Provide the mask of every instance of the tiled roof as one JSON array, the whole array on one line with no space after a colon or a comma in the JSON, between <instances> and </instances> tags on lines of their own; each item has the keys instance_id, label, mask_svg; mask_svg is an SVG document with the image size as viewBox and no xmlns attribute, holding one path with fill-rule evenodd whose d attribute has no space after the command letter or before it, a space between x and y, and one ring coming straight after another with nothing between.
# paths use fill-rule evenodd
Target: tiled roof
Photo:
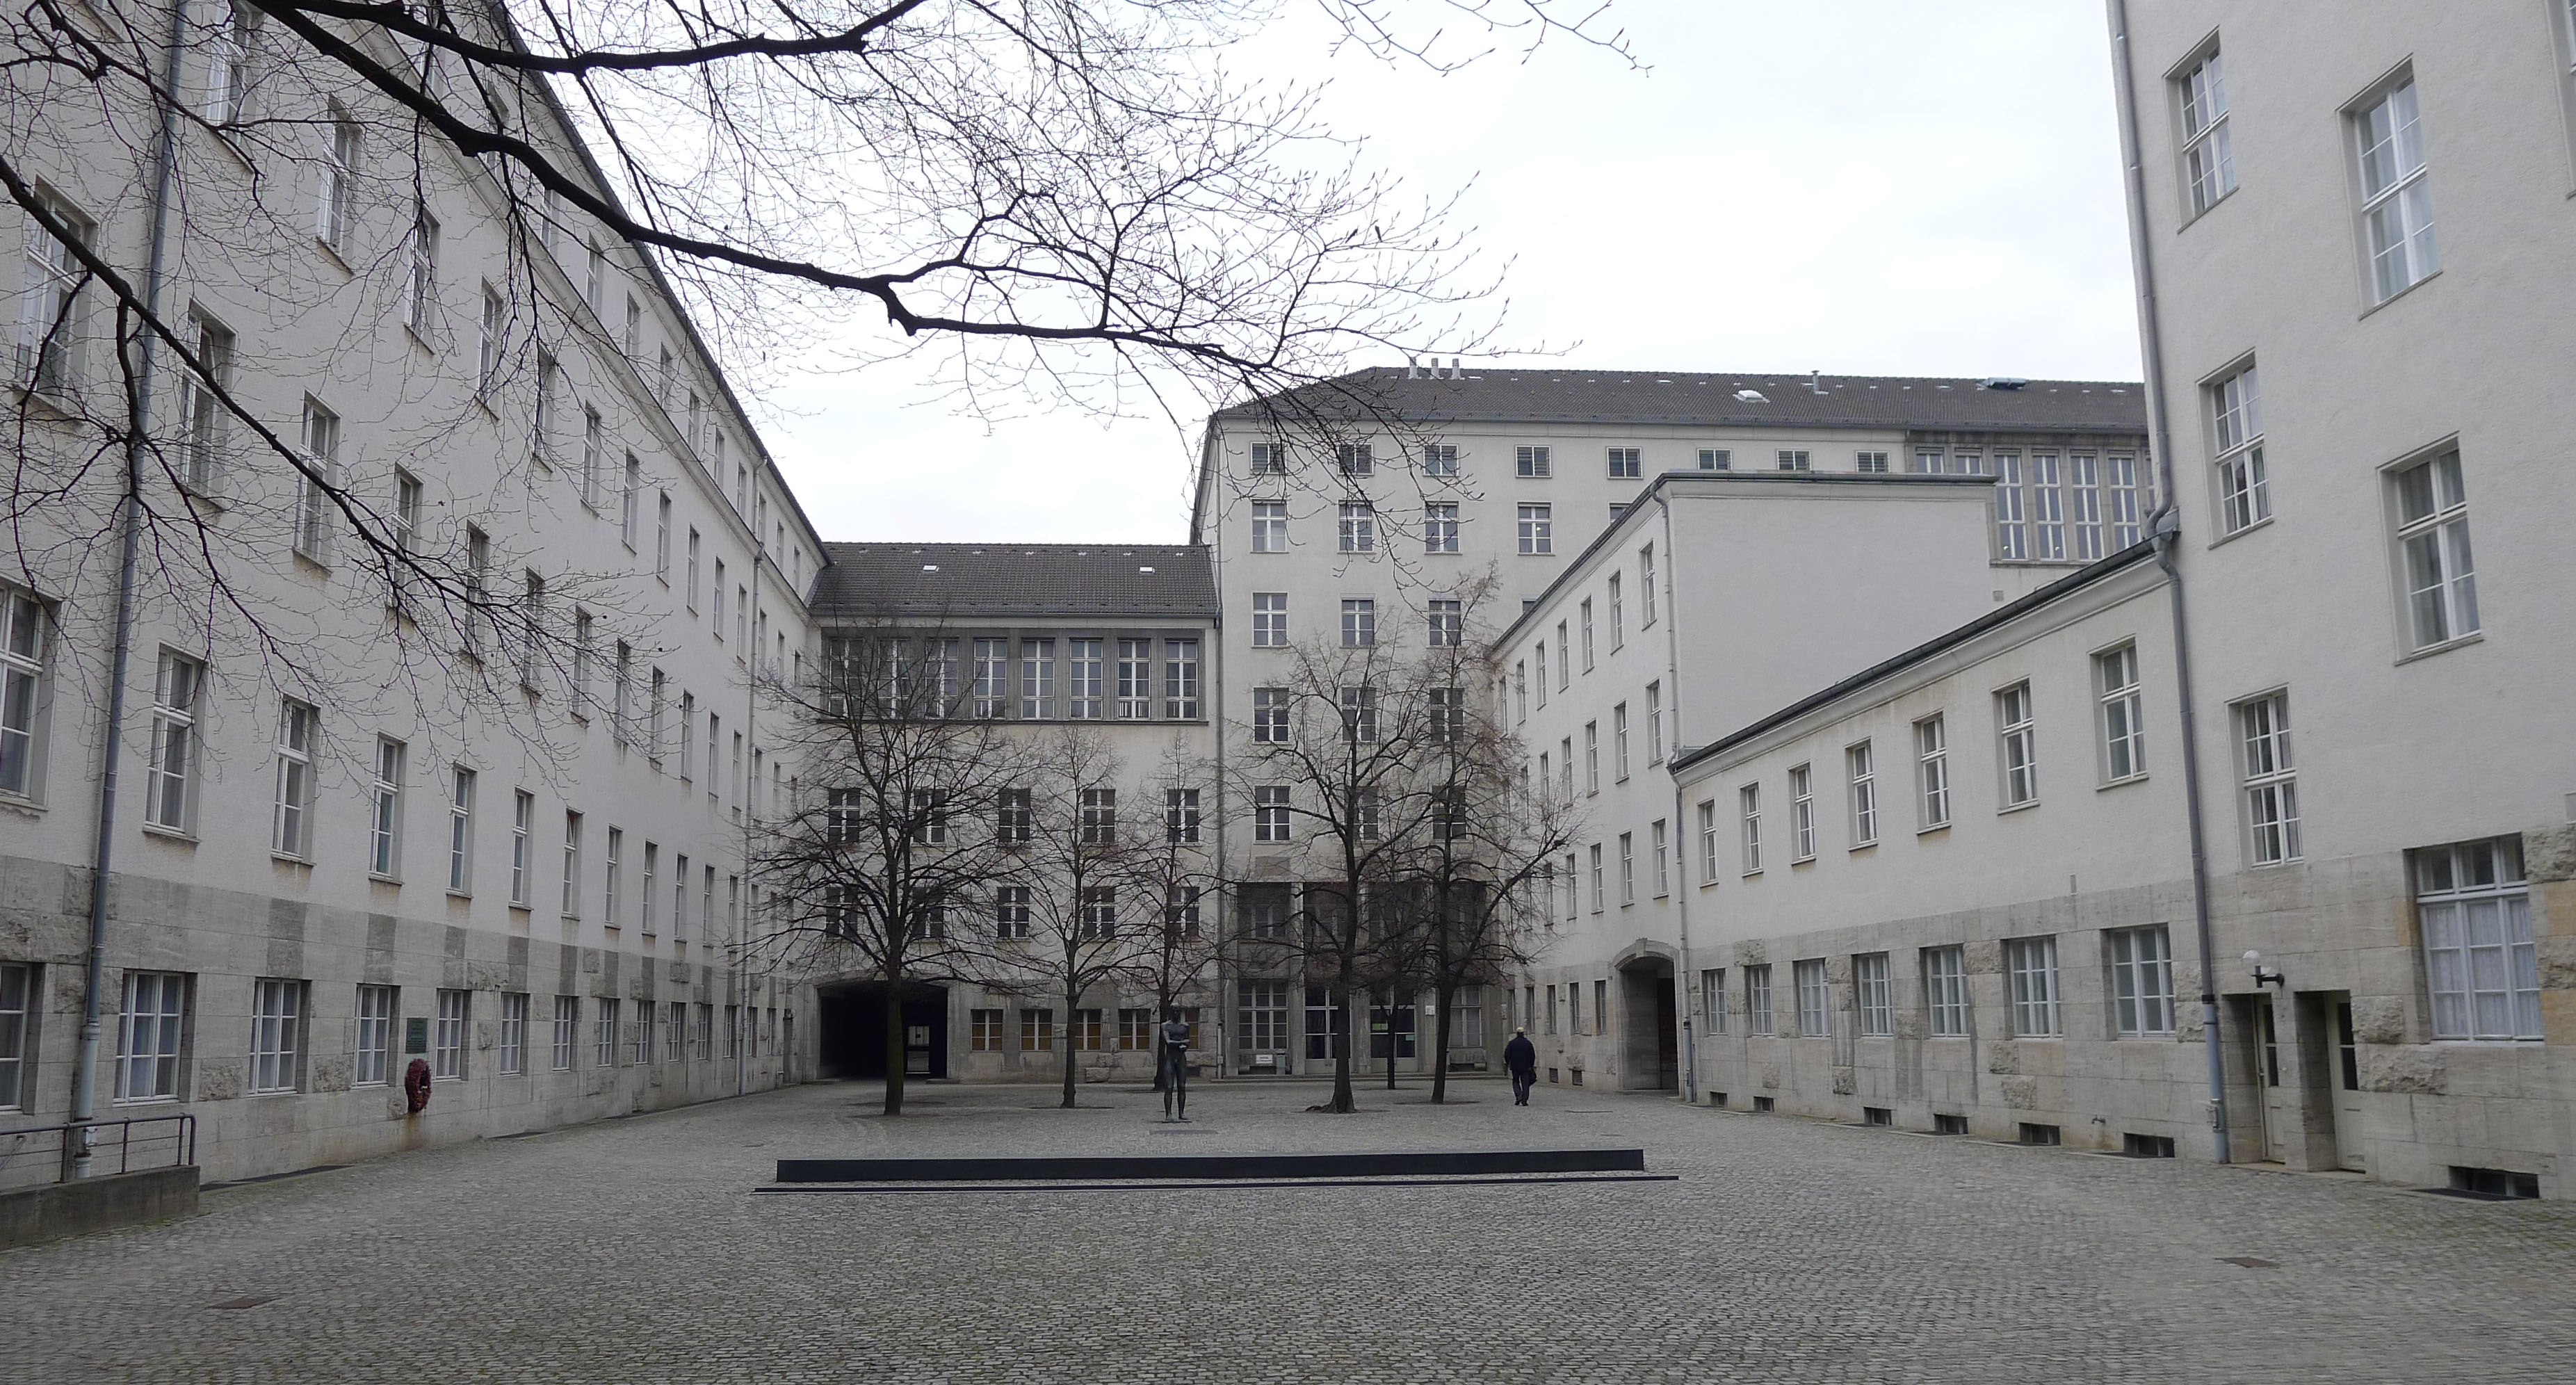
<instances>
[{"instance_id":1,"label":"tiled roof","mask_svg":"<svg viewBox=\"0 0 2576 1385\"><path fill-rule=\"evenodd\" d=\"M1255 421L1274 408L1291 419L1431 421L1733 427L1776 425L1953 431L2026 430L2143 434L2146 427L2143 386L2134 382L2035 380L2003 383L1970 378L1858 377L1794 374L1467 368L1453 377L1430 377L1390 366L1362 371L1219 412L1218 421Z\"/></svg>"},{"instance_id":2,"label":"tiled roof","mask_svg":"<svg viewBox=\"0 0 2576 1385\"><path fill-rule=\"evenodd\" d=\"M826 543L830 566L819 575L810 607L818 621L894 615L959 619L1016 616L1059 618L1216 618L1219 608L1209 550L1203 546L1168 545L982 543Z\"/></svg>"}]
</instances>

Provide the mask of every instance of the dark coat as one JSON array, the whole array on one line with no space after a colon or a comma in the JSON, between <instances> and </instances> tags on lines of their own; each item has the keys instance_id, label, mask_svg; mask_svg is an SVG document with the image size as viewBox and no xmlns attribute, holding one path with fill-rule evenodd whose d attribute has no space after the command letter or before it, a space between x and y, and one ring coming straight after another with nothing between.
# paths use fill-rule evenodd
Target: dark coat
<instances>
[{"instance_id":1,"label":"dark coat","mask_svg":"<svg viewBox=\"0 0 2576 1385\"><path fill-rule=\"evenodd\" d=\"M1536 1067L1536 1056L1535 1047L1525 1034L1518 1034L1505 1046L1503 1058L1507 1070L1515 1074L1534 1075Z\"/></svg>"}]
</instances>

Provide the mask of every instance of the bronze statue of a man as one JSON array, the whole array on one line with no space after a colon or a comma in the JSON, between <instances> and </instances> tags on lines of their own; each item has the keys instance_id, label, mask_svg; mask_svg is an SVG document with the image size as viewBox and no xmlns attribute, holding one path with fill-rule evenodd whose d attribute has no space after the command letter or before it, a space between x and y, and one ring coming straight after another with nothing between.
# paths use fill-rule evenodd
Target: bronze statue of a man
<instances>
[{"instance_id":1,"label":"bronze statue of a man","mask_svg":"<svg viewBox=\"0 0 2576 1385\"><path fill-rule=\"evenodd\" d=\"M1190 1025L1176 1012L1172 1012L1161 1027L1161 1040L1159 1048L1159 1075L1163 1083L1165 1120L1187 1123L1187 1052L1190 1041Z\"/></svg>"}]
</instances>

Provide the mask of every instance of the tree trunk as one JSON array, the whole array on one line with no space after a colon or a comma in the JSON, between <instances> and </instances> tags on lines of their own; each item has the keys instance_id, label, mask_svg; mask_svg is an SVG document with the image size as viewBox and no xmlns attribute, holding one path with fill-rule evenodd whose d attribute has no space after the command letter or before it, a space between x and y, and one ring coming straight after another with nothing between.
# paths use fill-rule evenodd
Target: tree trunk
<instances>
[{"instance_id":1,"label":"tree trunk","mask_svg":"<svg viewBox=\"0 0 2576 1385\"><path fill-rule=\"evenodd\" d=\"M1352 1045L1348 1031L1350 991L1353 969L1346 955L1337 977L1339 995L1344 999L1342 1029L1335 1046L1336 1057L1334 1090L1329 1109L1336 1113L1351 1113L1357 1110L1352 1079Z\"/></svg>"},{"instance_id":2,"label":"tree trunk","mask_svg":"<svg viewBox=\"0 0 2576 1385\"><path fill-rule=\"evenodd\" d=\"M1432 1104L1445 1104L1447 1068L1446 1060L1454 989L1445 985L1434 993L1437 1010L1435 1018L1435 1043L1433 1055L1434 1079L1431 1098Z\"/></svg>"},{"instance_id":3,"label":"tree trunk","mask_svg":"<svg viewBox=\"0 0 2576 1385\"><path fill-rule=\"evenodd\" d=\"M1386 1088L1391 1092L1397 1089L1397 1032L1394 1028L1397 1017L1397 1000L1400 993L1391 985L1388 992L1389 1004L1385 1007L1388 1011L1386 1043L1387 1050L1386 1067ZM1374 1031L1372 1026L1372 1042L1374 1039Z\"/></svg>"},{"instance_id":4,"label":"tree trunk","mask_svg":"<svg viewBox=\"0 0 2576 1385\"><path fill-rule=\"evenodd\" d=\"M1075 1042L1076 1005L1080 993L1070 987L1065 994L1065 1014L1067 1021L1064 1036L1060 1109L1072 1109L1077 1106L1076 1091L1078 1057Z\"/></svg>"},{"instance_id":5,"label":"tree trunk","mask_svg":"<svg viewBox=\"0 0 2576 1385\"><path fill-rule=\"evenodd\" d=\"M885 1034L886 1080L883 1115L901 1115L905 1090L905 1045L900 972L893 972L887 976L886 1026Z\"/></svg>"}]
</instances>

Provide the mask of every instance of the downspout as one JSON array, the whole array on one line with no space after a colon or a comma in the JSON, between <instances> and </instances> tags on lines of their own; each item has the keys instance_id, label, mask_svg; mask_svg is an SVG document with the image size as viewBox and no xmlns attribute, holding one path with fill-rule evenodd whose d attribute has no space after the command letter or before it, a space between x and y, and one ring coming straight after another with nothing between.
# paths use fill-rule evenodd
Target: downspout
<instances>
[{"instance_id":1,"label":"downspout","mask_svg":"<svg viewBox=\"0 0 2576 1385\"><path fill-rule=\"evenodd\" d=\"M744 765L747 778L743 787L741 852L743 881L735 923L735 953L743 1015L744 1041L737 1045L737 1096L747 1093L752 1054L760 1034L757 1005L751 988L749 942L753 905L752 848L756 819L755 805L760 787L749 760ZM749 647L745 652L747 672L744 735L747 754L756 754L756 719L760 621L759 584L765 544L753 516L745 515L745 523L752 531L751 606L742 635ZM758 479L754 477L752 498L758 495Z\"/></svg>"},{"instance_id":2,"label":"downspout","mask_svg":"<svg viewBox=\"0 0 2576 1385\"><path fill-rule=\"evenodd\" d=\"M2125 0L2108 0L2123 157L2126 167L2129 218L2154 457L2162 502L2149 522L2157 563L2166 576L2173 632L2196 938L2202 965L2201 1001L2214 1161L2223 1164L2231 1161L2212 919L2198 741L2183 579L2178 562L2181 535L2172 461L2173 451L2162 371L2161 336L2153 274L2137 108Z\"/></svg>"},{"instance_id":3,"label":"downspout","mask_svg":"<svg viewBox=\"0 0 2576 1385\"><path fill-rule=\"evenodd\" d=\"M1678 617L1673 578L1679 559L1673 543L1669 485L1660 483L1656 486L1662 526L1664 560L1661 584L1665 587L1661 617L1667 625L1668 656L1665 683L1671 699L1672 735L1665 748L1665 767L1673 782L1673 831L1666 849L1674 853L1673 876L1679 886L1675 894L1680 962L1674 985L1684 1069L1685 1100L1695 1104L1699 1087L1696 1075L1696 1047L1689 980L1694 976L1689 924L1689 901L1694 891L1686 870L1680 868L1690 855L1683 845L1688 827L1684 812L1684 790L1670 767L1682 749L1682 685L1678 671ZM1649 588L1649 600L1657 595Z\"/></svg>"},{"instance_id":4,"label":"downspout","mask_svg":"<svg viewBox=\"0 0 2576 1385\"><path fill-rule=\"evenodd\" d=\"M168 212L175 175L175 151L180 115L180 70L184 55L188 0L174 0L163 92L163 118L155 143L150 246L145 293L146 328L141 335L132 424L127 438L124 489L121 499L118 592L88 913L88 940L82 1009L70 1105L70 1130L64 1142L66 1173L73 1180L91 1177L94 1112L102 1036L110 871L133 630L144 458L157 360L157 324L166 277Z\"/></svg>"}]
</instances>

